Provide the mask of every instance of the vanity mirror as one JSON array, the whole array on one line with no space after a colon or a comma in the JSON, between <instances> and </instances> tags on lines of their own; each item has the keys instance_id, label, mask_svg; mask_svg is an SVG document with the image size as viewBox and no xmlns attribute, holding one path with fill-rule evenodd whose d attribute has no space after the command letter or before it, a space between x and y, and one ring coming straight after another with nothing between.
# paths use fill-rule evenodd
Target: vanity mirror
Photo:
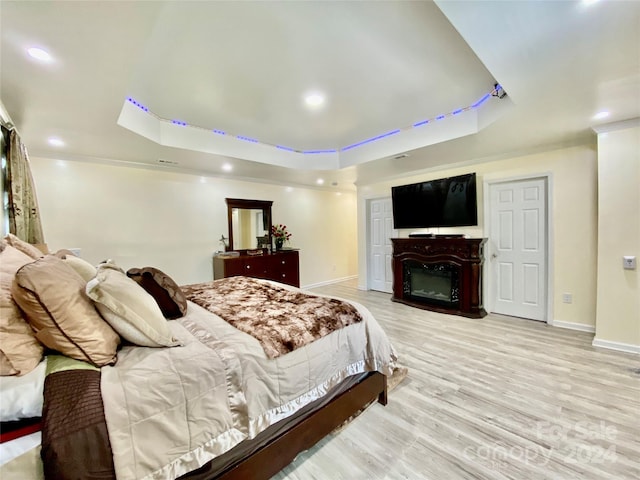
<instances>
[{"instance_id":1,"label":"vanity mirror","mask_svg":"<svg viewBox=\"0 0 640 480\"><path fill-rule=\"evenodd\" d=\"M271 245L271 230L272 222L271 213L272 201L253 200L226 198L228 213L229 243L227 250L244 250L261 248L265 248Z\"/></svg>"}]
</instances>

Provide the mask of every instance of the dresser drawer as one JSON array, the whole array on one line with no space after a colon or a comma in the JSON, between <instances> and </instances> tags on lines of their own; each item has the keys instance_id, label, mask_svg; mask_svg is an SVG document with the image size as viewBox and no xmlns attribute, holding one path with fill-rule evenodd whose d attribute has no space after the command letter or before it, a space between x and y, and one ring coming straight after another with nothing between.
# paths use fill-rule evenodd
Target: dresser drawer
<instances>
[{"instance_id":1,"label":"dresser drawer","mask_svg":"<svg viewBox=\"0 0 640 480\"><path fill-rule=\"evenodd\" d=\"M299 258L298 251L292 251L278 252L258 256L242 255L235 257L214 257L213 263L214 267L214 279L219 279L234 276L244 276L256 278L267 279L299 287Z\"/></svg>"},{"instance_id":2,"label":"dresser drawer","mask_svg":"<svg viewBox=\"0 0 640 480\"><path fill-rule=\"evenodd\" d=\"M299 259L297 251L290 251L286 252L273 254L271 261L272 267L271 269L273 274L272 279L279 282L299 287Z\"/></svg>"}]
</instances>

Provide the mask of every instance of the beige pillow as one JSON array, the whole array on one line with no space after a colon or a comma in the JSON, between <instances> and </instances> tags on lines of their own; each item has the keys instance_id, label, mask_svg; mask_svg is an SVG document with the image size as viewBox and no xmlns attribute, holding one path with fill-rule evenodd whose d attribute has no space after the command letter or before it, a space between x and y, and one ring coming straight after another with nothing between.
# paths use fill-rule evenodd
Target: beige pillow
<instances>
[{"instance_id":1,"label":"beige pillow","mask_svg":"<svg viewBox=\"0 0 640 480\"><path fill-rule=\"evenodd\" d=\"M17 270L24 265L30 263L33 259L13 247L6 244L3 239L0 254L0 375L17 375L21 376L33 370L41 360L43 353L43 347L37 339L33 331L22 315L11 295L12 284Z\"/></svg>"},{"instance_id":2,"label":"beige pillow","mask_svg":"<svg viewBox=\"0 0 640 480\"><path fill-rule=\"evenodd\" d=\"M181 344L172 336L166 321L159 307L153 297L134 281L126 276L122 269L111 263L103 263L98 266L96 277L87 283L86 290L87 295L96 302L96 307L105 320L126 340L137 345L151 347L176 346Z\"/></svg>"},{"instance_id":3,"label":"beige pillow","mask_svg":"<svg viewBox=\"0 0 640 480\"><path fill-rule=\"evenodd\" d=\"M13 366L9 360L6 356L3 351L0 350L0 375L7 376L16 375L18 372Z\"/></svg>"},{"instance_id":4,"label":"beige pillow","mask_svg":"<svg viewBox=\"0 0 640 480\"><path fill-rule=\"evenodd\" d=\"M7 234L4 238L7 244L15 248L23 253L27 255L34 260L43 257L44 254L34 245L28 243L22 240L16 236L12 234Z\"/></svg>"},{"instance_id":5,"label":"beige pillow","mask_svg":"<svg viewBox=\"0 0 640 480\"><path fill-rule=\"evenodd\" d=\"M98 366L116 363L116 350L120 340L116 332L100 317L93 303L85 294L85 283L77 273L62 260L52 255L48 255L22 267L16 274L12 289L13 298L25 314L30 325L36 332L36 337L46 346L72 358L88 362Z\"/></svg>"}]
</instances>

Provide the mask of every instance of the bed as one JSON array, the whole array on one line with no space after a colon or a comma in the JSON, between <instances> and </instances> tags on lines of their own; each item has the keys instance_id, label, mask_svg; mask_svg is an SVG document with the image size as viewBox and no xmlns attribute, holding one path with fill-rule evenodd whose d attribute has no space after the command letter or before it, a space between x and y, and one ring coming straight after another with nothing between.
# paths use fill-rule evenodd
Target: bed
<instances>
[{"instance_id":1,"label":"bed","mask_svg":"<svg viewBox=\"0 0 640 480\"><path fill-rule=\"evenodd\" d=\"M395 369L396 355L384 332L367 309L356 303L314 294L312 301L322 301L335 308L353 310L357 320L324 332L317 332L300 345L292 344L315 328L299 323L280 348L243 330L214 312L229 297L244 317L255 317L254 309L270 303L265 298L277 292L292 304L303 304L300 289L267 281L234 277L180 288L187 298L183 316L165 322L173 345L157 347L135 345L124 340L117 351L117 361L99 366L54 352L46 358L41 438L38 432L25 436L31 443L0 468L1 478L43 478L192 479L267 479L372 401L386 404L386 379ZM93 271L85 272L86 288L89 296ZM343 321L343 311L325 314L332 323L338 316ZM259 301L246 300L245 285L256 287L247 295ZM108 302L95 296L96 308ZM323 312L326 307L313 306L312 311ZM279 321L271 317L267 330ZM150 294L159 307L163 300ZM117 269L105 267L110 274ZM210 293L218 289L218 298Z\"/></svg>"}]
</instances>

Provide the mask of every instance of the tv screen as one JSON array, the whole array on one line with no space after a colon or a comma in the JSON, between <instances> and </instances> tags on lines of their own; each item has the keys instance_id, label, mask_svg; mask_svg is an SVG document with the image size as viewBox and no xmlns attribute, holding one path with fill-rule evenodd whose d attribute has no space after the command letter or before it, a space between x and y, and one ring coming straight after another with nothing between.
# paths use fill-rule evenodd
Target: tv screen
<instances>
[{"instance_id":1,"label":"tv screen","mask_svg":"<svg viewBox=\"0 0 640 480\"><path fill-rule=\"evenodd\" d=\"M414 184L392 187L392 198L394 225L395 229L466 226L477 225L476 178L475 173L433 180Z\"/></svg>"}]
</instances>

